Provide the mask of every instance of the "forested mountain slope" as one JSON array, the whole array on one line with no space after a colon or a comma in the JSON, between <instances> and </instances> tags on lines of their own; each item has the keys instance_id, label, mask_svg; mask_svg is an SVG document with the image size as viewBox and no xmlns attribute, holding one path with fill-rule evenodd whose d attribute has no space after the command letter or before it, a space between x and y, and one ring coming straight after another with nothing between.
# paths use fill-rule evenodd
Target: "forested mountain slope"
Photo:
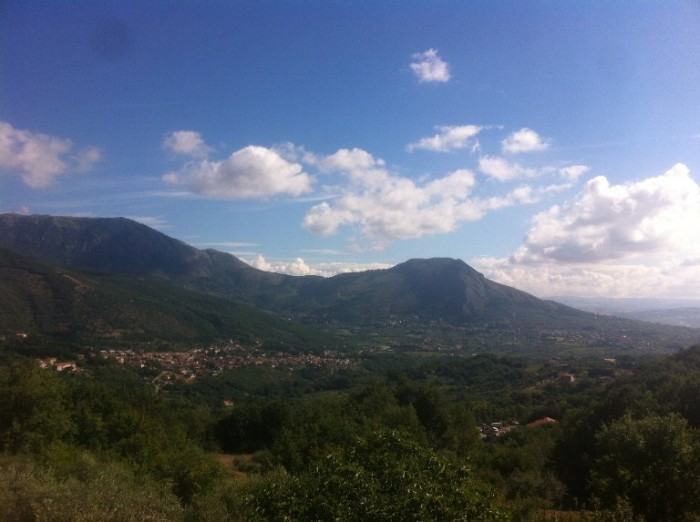
<instances>
[{"instance_id":1,"label":"forested mountain slope","mask_svg":"<svg viewBox=\"0 0 700 522\"><path fill-rule=\"evenodd\" d=\"M580 311L554 302L540 300L531 295L489 280L462 261L450 259L413 259L389 269L343 274L328 278L313 276L296 277L257 270L231 255L213 250L200 250L136 222L123 218L83 218L0 214L0 245L51 263L107 273L135 276L221 297L324 328L382 328L392 325L392 335L399 337L427 331L429 337L453 345L462 344L460 338L473 338L476 331L494 342L541 344L563 339L584 345L611 346L651 349L676 349L700 341L700 331L606 317Z\"/></svg>"},{"instance_id":2,"label":"forested mountain slope","mask_svg":"<svg viewBox=\"0 0 700 522\"><path fill-rule=\"evenodd\" d=\"M13 336L18 333L41 334L69 341L84 342L102 342L114 344L141 343L162 346L171 343L201 343L233 339L245 343L281 344L301 350L315 351L326 347L337 346L337 341L332 336L290 323L275 316L226 299L194 292L156 280L146 280L129 275L90 273L53 266L0 247L0 334Z\"/></svg>"}]
</instances>

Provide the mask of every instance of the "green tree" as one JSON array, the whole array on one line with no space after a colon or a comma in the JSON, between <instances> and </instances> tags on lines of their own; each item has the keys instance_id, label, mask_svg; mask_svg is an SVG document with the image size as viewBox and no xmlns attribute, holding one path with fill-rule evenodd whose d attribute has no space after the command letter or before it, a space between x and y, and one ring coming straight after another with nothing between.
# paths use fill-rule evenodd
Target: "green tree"
<instances>
[{"instance_id":1,"label":"green tree","mask_svg":"<svg viewBox=\"0 0 700 522\"><path fill-rule=\"evenodd\" d=\"M24 450L38 453L53 441L62 439L70 434L73 428L66 405L66 393L64 383L57 377L35 365L32 361L23 361L4 368L0 368L0 439L0 449L13 452Z\"/></svg>"},{"instance_id":2,"label":"green tree","mask_svg":"<svg viewBox=\"0 0 700 522\"><path fill-rule=\"evenodd\" d=\"M474 479L470 471L438 453L408 439L396 432L380 432L358 441L343 450L331 453L313 463L308 472L295 476L275 475L255 491L252 499L250 520L283 520L287 521L334 520L372 522L440 520L469 520L500 521L509 519L507 513L499 508L492 490Z\"/></svg>"},{"instance_id":3,"label":"green tree","mask_svg":"<svg viewBox=\"0 0 700 522\"><path fill-rule=\"evenodd\" d=\"M628 415L603 427L595 438L598 456L593 468L591 484L593 493L598 496L606 507L613 507L618 499L626 499L636 514L642 515L647 522L677 521L688 520L693 516L697 517L700 506L700 467L700 446L697 432L689 427L686 420L675 414L665 416L650 416L637 420Z\"/></svg>"},{"instance_id":4,"label":"green tree","mask_svg":"<svg viewBox=\"0 0 700 522\"><path fill-rule=\"evenodd\" d=\"M276 399L270 400L254 400L237 407L227 416L220 421L215 428L219 442L224 450L230 452L252 452L264 449L269 449L275 442L284 426L289 422L291 413L289 403Z\"/></svg>"},{"instance_id":5,"label":"green tree","mask_svg":"<svg viewBox=\"0 0 700 522\"><path fill-rule=\"evenodd\" d=\"M415 410L417 417L427 434L433 441L440 442L444 442L444 437L446 437L450 424L447 401L439 388L429 386L426 384L409 381L404 380L399 386L396 393L397 399L400 405L411 405Z\"/></svg>"},{"instance_id":6,"label":"green tree","mask_svg":"<svg viewBox=\"0 0 700 522\"><path fill-rule=\"evenodd\" d=\"M570 409L561 423L562 435L553 449L553 457L558 477L567 486L569 494L572 498L582 500L588 498L591 468L597 457L595 435L605 423L610 423L628 413L635 412L638 416L657 411L658 404L650 394L644 391L642 387L627 380L621 380L611 385L597 389L579 397L579 407Z\"/></svg>"}]
</instances>

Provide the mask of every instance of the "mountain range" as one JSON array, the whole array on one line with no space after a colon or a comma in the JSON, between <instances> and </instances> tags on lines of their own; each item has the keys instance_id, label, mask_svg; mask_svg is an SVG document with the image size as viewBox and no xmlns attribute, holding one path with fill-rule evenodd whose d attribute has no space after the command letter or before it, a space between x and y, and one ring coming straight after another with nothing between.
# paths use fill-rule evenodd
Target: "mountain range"
<instances>
[{"instance_id":1,"label":"mountain range","mask_svg":"<svg viewBox=\"0 0 700 522\"><path fill-rule=\"evenodd\" d=\"M101 309L107 316L82 322L89 324L104 324L104 336L112 329L118 331L160 309L153 301L172 303L167 320L149 319L146 324L174 324L188 315L171 307L184 306L198 317L209 317L208 337L232 335L246 329L243 323L270 324L268 339L281 335L303 345L306 334L282 334L281 325L322 329L325 342L338 333L371 342L415 347L453 347L516 349L523 347L580 346L657 350L675 349L700 341L700 331L596 315L543 299L489 280L462 261L442 258L409 260L390 269L341 274L333 277L293 276L259 271L227 253L198 249L127 218L87 218L2 214L0 218L0 240L4 290L37 328L43 328L35 316L52 317L63 309L54 303L76 302L76 295L82 295L85 311ZM21 291L9 284L23 265L44 276L44 292L27 293L28 278ZM98 279L101 286L93 299L119 309L124 322L114 322L104 306L91 305L86 292L77 289L93 288ZM46 285L77 281L67 297L57 291L46 292ZM135 328L144 337L157 334L160 328ZM16 312L5 312L0 325L16 320ZM183 324L167 328L173 338ZM48 320L55 331L60 318ZM263 335L258 331L245 334L256 339ZM78 326L63 322L66 332ZM190 339L196 338L197 327L192 326ZM138 298L127 295L134 291Z\"/></svg>"},{"instance_id":2,"label":"mountain range","mask_svg":"<svg viewBox=\"0 0 700 522\"><path fill-rule=\"evenodd\" d=\"M279 317L230 300L195 292L159 281L126 275L91 272L48 264L0 246L0 335L8 336L38 334L69 343L85 343L105 345L137 345L161 349L226 340L264 347L316 351L333 348L342 343L334 335L291 323Z\"/></svg>"}]
</instances>

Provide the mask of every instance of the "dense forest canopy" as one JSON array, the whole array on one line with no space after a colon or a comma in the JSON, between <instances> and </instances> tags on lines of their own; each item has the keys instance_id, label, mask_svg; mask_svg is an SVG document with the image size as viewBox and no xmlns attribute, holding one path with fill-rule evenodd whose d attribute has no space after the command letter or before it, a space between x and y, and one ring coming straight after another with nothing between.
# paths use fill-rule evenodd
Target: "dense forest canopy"
<instances>
[{"instance_id":1,"label":"dense forest canopy","mask_svg":"<svg viewBox=\"0 0 700 522\"><path fill-rule=\"evenodd\" d=\"M540 520L555 509L575 520L696 520L700 511L700 349L696 346L669 356L613 361L566 359L538 361L491 355L422 358L397 355L376 355L346 369L290 371L263 364L160 388L153 385L152 369L134 369L100 358L84 358L79 372L58 372L42 368L34 360L5 349L0 375L0 476L0 519L11 520Z\"/></svg>"}]
</instances>

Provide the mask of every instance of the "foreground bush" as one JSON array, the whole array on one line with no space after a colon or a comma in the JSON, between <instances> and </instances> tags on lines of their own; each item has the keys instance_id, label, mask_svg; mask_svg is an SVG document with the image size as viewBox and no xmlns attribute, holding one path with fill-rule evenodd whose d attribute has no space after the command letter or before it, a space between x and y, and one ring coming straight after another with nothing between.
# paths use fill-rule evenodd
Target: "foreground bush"
<instances>
[{"instance_id":1,"label":"foreground bush","mask_svg":"<svg viewBox=\"0 0 700 522\"><path fill-rule=\"evenodd\" d=\"M374 434L366 439L359 439L353 446L320 459L306 473L295 476L278 475L258 485L251 498L249 520L283 520L287 521L332 520L367 522L445 520L473 520L494 521L509 520L507 514L499 508L492 490L475 480L468 469L457 465L442 455L404 438L395 432Z\"/></svg>"},{"instance_id":2,"label":"foreground bush","mask_svg":"<svg viewBox=\"0 0 700 522\"><path fill-rule=\"evenodd\" d=\"M183 519L183 513L177 498L161 485L150 481L138 480L132 473L118 465L99 463L87 454L76 462L75 472L66 477L50 471L16 457L0 457L0 520L7 522L49 521L54 522L99 522L178 521Z\"/></svg>"}]
</instances>

